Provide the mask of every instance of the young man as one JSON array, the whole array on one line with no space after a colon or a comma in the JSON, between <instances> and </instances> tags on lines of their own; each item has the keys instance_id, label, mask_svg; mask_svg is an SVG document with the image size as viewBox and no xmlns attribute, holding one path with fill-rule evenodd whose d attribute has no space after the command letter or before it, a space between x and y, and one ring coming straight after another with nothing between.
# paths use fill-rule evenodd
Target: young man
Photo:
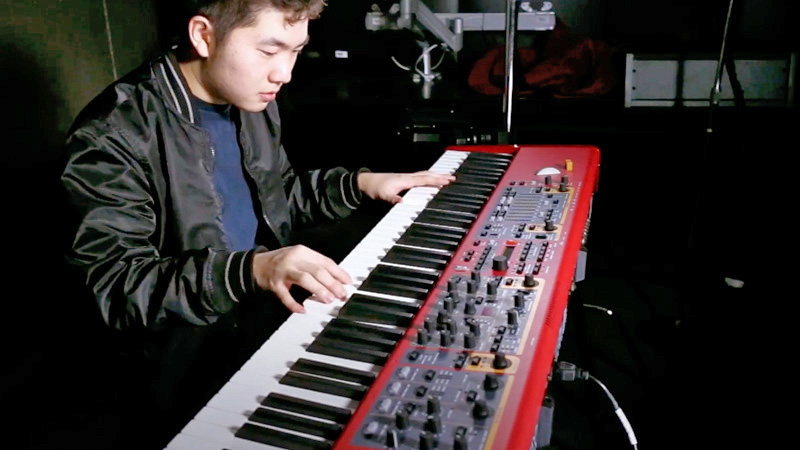
<instances>
[{"instance_id":1,"label":"young man","mask_svg":"<svg viewBox=\"0 0 800 450\"><path fill-rule=\"evenodd\" d=\"M78 117L67 140L68 162L61 178L77 215L77 228L68 257L95 298L105 323L139 350L125 352L142 356L141 376L156 380L150 389L162 411L171 411L177 404L201 406L211 393L276 327L269 319L288 311L303 312L303 308L288 291L292 285L300 286L325 303L344 296L350 277L330 259L306 247L289 245L292 226L347 217L365 196L397 203L399 192L418 185L446 185L453 177L424 172L409 174L378 174L363 169L353 172L338 168L295 174L282 147L276 98L282 86L289 82L298 54L308 40L308 23L323 8L323 0L207 0L189 12L184 46L144 64L101 93ZM172 416L177 422L186 421L186 411ZM215 377L216 384L198 381Z\"/></svg>"}]
</instances>

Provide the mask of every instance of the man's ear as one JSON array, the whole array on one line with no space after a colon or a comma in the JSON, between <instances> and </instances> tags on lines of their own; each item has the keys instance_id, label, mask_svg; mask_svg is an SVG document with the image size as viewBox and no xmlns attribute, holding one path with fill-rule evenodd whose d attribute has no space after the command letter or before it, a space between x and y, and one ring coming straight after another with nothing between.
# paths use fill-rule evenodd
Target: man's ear
<instances>
[{"instance_id":1,"label":"man's ear","mask_svg":"<svg viewBox=\"0 0 800 450\"><path fill-rule=\"evenodd\" d=\"M195 51L200 57L207 58L213 49L214 39L214 30L213 25L208 18L200 15L195 15L188 21L188 32L189 39Z\"/></svg>"}]
</instances>

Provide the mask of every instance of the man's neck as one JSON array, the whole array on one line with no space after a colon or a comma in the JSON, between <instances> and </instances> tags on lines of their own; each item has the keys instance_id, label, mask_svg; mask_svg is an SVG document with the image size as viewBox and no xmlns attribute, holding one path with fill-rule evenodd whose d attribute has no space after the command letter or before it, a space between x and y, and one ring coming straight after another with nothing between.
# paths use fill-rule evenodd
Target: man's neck
<instances>
[{"instance_id":1,"label":"man's neck","mask_svg":"<svg viewBox=\"0 0 800 450\"><path fill-rule=\"evenodd\" d=\"M202 60L198 58L179 63L179 68L183 76L186 81L190 91L195 97L209 104L219 104L224 103L213 97L204 86L201 81Z\"/></svg>"}]
</instances>

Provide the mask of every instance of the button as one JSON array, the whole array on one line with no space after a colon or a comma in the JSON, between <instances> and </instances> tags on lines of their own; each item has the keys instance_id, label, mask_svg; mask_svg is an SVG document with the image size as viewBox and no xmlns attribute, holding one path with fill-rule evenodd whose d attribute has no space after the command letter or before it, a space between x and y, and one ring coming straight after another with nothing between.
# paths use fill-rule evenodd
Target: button
<instances>
[{"instance_id":1,"label":"button","mask_svg":"<svg viewBox=\"0 0 800 450\"><path fill-rule=\"evenodd\" d=\"M388 391L390 395L397 395L399 394L401 389L402 389L402 384L399 382L393 382L389 387Z\"/></svg>"},{"instance_id":2,"label":"button","mask_svg":"<svg viewBox=\"0 0 800 450\"><path fill-rule=\"evenodd\" d=\"M377 421L371 421L368 425L364 427L362 433L367 439L371 439L376 436L379 430L380 426Z\"/></svg>"},{"instance_id":3,"label":"button","mask_svg":"<svg viewBox=\"0 0 800 450\"><path fill-rule=\"evenodd\" d=\"M393 403L391 399L387 398L385 398L379 403L378 410L379 412L384 414L388 414L391 408L392 404Z\"/></svg>"},{"instance_id":4,"label":"button","mask_svg":"<svg viewBox=\"0 0 800 450\"><path fill-rule=\"evenodd\" d=\"M471 402L475 401L477 397L478 394L477 391L471 390L467 393L466 397L466 401Z\"/></svg>"},{"instance_id":5,"label":"button","mask_svg":"<svg viewBox=\"0 0 800 450\"><path fill-rule=\"evenodd\" d=\"M430 381L434 379L436 375L436 371L431 369L431 370L426 371L424 378L426 381Z\"/></svg>"},{"instance_id":6,"label":"button","mask_svg":"<svg viewBox=\"0 0 800 450\"><path fill-rule=\"evenodd\" d=\"M398 377L402 379L406 379L410 376L411 368L407 366L403 366L398 372Z\"/></svg>"},{"instance_id":7,"label":"button","mask_svg":"<svg viewBox=\"0 0 800 450\"><path fill-rule=\"evenodd\" d=\"M425 386L418 386L415 391L415 395L418 397L424 397L427 392L428 388Z\"/></svg>"},{"instance_id":8,"label":"button","mask_svg":"<svg viewBox=\"0 0 800 450\"><path fill-rule=\"evenodd\" d=\"M408 358L410 361L415 361L419 358L420 354L418 351L411 351L413 352L409 353Z\"/></svg>"}]
</instances>

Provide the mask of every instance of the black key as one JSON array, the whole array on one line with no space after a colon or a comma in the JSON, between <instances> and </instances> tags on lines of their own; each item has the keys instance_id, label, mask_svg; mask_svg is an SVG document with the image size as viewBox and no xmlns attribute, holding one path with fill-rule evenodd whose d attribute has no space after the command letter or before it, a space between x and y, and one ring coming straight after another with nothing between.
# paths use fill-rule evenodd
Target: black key
<instances>
[{"instance_id":1,"label":"black key","mask_svg":"<svg viewBox=\"0 0 800 450\"><path fill-rule=\"evenodd\" d=\"M334 342L339 341L346 342L349 344L362 346L373 349L389 352L395 347L397 341L393 340L389 340L372 335L368 333L363 333L345 329L337 329L336 327L326 326L324 330L318 335L315 341L321 339Z\"/></svg>"},{"instance_id":2,"label":"black key","mask_svg":"<svg viewBox=\"0 0 800 450\"><path fill-rule=\"evenodd\" d=\"M348 409L341 408L297 398L278 393L271 393L260 403L264 406L276 409L304 414L310 416L333 421L342 424L347 424L350 420L353 412Z\"/></svg>"},{"instance_id":3,"label":"black key","mask_svg":"<svg viewBox=\"0 0 800 450\"><path fill-rule=\"evenodd\" d=\"M482 207L482 205L479 207L471 205L467 205L463 203L456 201L446 200L442 200L432 199L426 206L429 208L437 209L446 211L459 212L474 214L478 213ZM399 239L397 243L400 243Z\"/></svg>"},{"instance_id":4,"label":"black key","mask_svg":"<svg viewBox=\"0 0 800 450\"><path fill-rule=\"evenodd\" d=\"M308 346L307 350L311 352L336 357L380 365L383 365L388 358L389 354L383 351L370 348L361 345L357 345L339 341L340 340L333 341L325 339L317 339Z\"/></svg>"},{"instance_id":5,"label":"black key","mask_svg":"<svg viewBox=\"0 0 800 450\"><path fill-rule=\"evenodd\" d=\"M347 301L344 307L355 305L374 306L379 306L383 308L392 309L401 312L406 312L414 314L419 310L419 304L412 304L408 302L369 296L358 294L353 294ZM374 327L378 329L386 331L386 329L382 327ZM401 338L403 334L401 331L397 333ZM341 314L337 317L341 319Z\"/></svg>"},{"instance_id":6,"label":"black key","mask_svg":"<svg viewBox=\"0 0 800 450\"><path fill-rule=\"evenodd\" d=\"M297 435L255 425L246 422L235 434L236 437L267 445L271 445L289 450L327 450L332 448L332 442L326 441L320 441L303 437Z\"/></svg>"},{"instance_id":7,"label":"black key","mask_svg":"<svg viewBox=\"0 0 800 450\"><path fill-rule=\"evenodd\" d=\"M468 231L475 220L476 216L473 214L454 214L426 208L419 215L415 220L416 223L428 223L462 229L463 230Z\"/></svg>"},{"instance_id":8,"label":"black key","mask_svg":"<svg viewBox=\"0 0 800 450\"><path fill-rule=\"evenodd\" d=\"M498 178L498 179L504 175L507 167L488 164L481 163L477 164L467 164L460 167L453 173L458 174L464 174L482 176Z\"/></svg>"},{"instance_id":9,"label":"black key","mask_svg":"<svg viewBox=\"0 0 800 450\"><path fill-rule=\"evenodd\" d=\"M459 230L452 230L439 227L430 226L419 224L411 224L404 234L410 237L420 238L425 237L445 239L456 241L460 241L463 237L465 233Z\"/></svg>"},{"instance_id":10,"label":"black key","mask_svg":"<svg viewBox=\"0 0 800 450\"><path fill-rule=\"evenodd\" d=\"M435 196L433 200L450 201L455 202L459 202L476 207L480 208L485 204L485 200L473 198L454 193L450 193L446 192L442 193L441 192Z\"/></svg>"},{"instance_id":11,"label":"black key","mask_svg":"<svg viewBox=\"0 0 800 450\"><path fill-rule=\"evenodd\" d=\"M398 341L404 336L405 331L401 330L395 330L345 319L341 318L333 318L326 327L331 326L344 329L352 329L352 330L370 334L387 339Z\"/></svg>"},{"instance_id":12,"label":"black key","mask_svg":"<svg viewBox=\"0 0 800 450\"><path fill-rule=\"evenodd\" d=\"M286 385L310 390L353 399L360 400L364 395L367 389L366 387L360 385L350 384L297 372L289 370L280 380L279 383Z\"/></svg>"},{"instance_id":13,"label":"black key","mask_svg":"<svg viewBox=\"0 0 800 450\"><path fill-rule=\"evenodd\" d=\"M366 386L371 385L375 379L375 373L334 365L327 363L300 358L291 366L290 370L321 376L357 383Z\"/></svg>"},{"instance_id":14,"label":"black key","mask_svg":"<svg viewBox=\"0 0 800 450\"><path fill-rule=\"evenodd\" d=\"M404 234L398 239L397 244L405 245L418 246L425 248L430 248L449 251L455 251L463 238L463 234L457 232L419 224L412 224ZM463 206L455 205L454 208L463 208ZM435 208L433 200L430 205Z\"/></svg>"},{"instance_id":15,"label":"black key","mask_svg":"<svg viewBox=\"0 0 800 450\"><path fill-rule=\"evenodd\" d=\"M407 269L384 265L378 265L361 285L359 290L382 293L424 300L435 285L435 283L438 279L438 274L433 274L426 272L414 271Z\"/></svg>"},{"instance_id":16,"label":"black key","mask_svg":"<svg viewBox=\"0 0 800 450\"><path fill-rule=\"evenodd\" d=\"M335 440L341 433L344 427L340 424L320 421L318 420L264 408L259 408L248 417L249 421L263 424L278 428L296 431L314 436L318 436L330 440Z\"/></svg>"},{"instance_id":17,"label":"black key","mask_svg":"<svg viewBox=\"0 0 800 450\"><path fill-rule=\"evenodd\" d=\"M339 310L338 317L353 320L359 320L374 323L378 323L397 326L407 328L413 320L415 314L377 305L357 304L352 304L348 302Z\"/></svg>"},{"instance_id":18,"label":"black key","mask_svg":"<svg viewBox=\"0 0 800 450\"><path fill-rule=\"evenodd\" d=\"M450 255L418 249L414 249L397 246L394 246L381 261L389 263L401 264L416 267L420 267L442 271L446 266L450 259Z\"/></svg>"}]
</instances>

